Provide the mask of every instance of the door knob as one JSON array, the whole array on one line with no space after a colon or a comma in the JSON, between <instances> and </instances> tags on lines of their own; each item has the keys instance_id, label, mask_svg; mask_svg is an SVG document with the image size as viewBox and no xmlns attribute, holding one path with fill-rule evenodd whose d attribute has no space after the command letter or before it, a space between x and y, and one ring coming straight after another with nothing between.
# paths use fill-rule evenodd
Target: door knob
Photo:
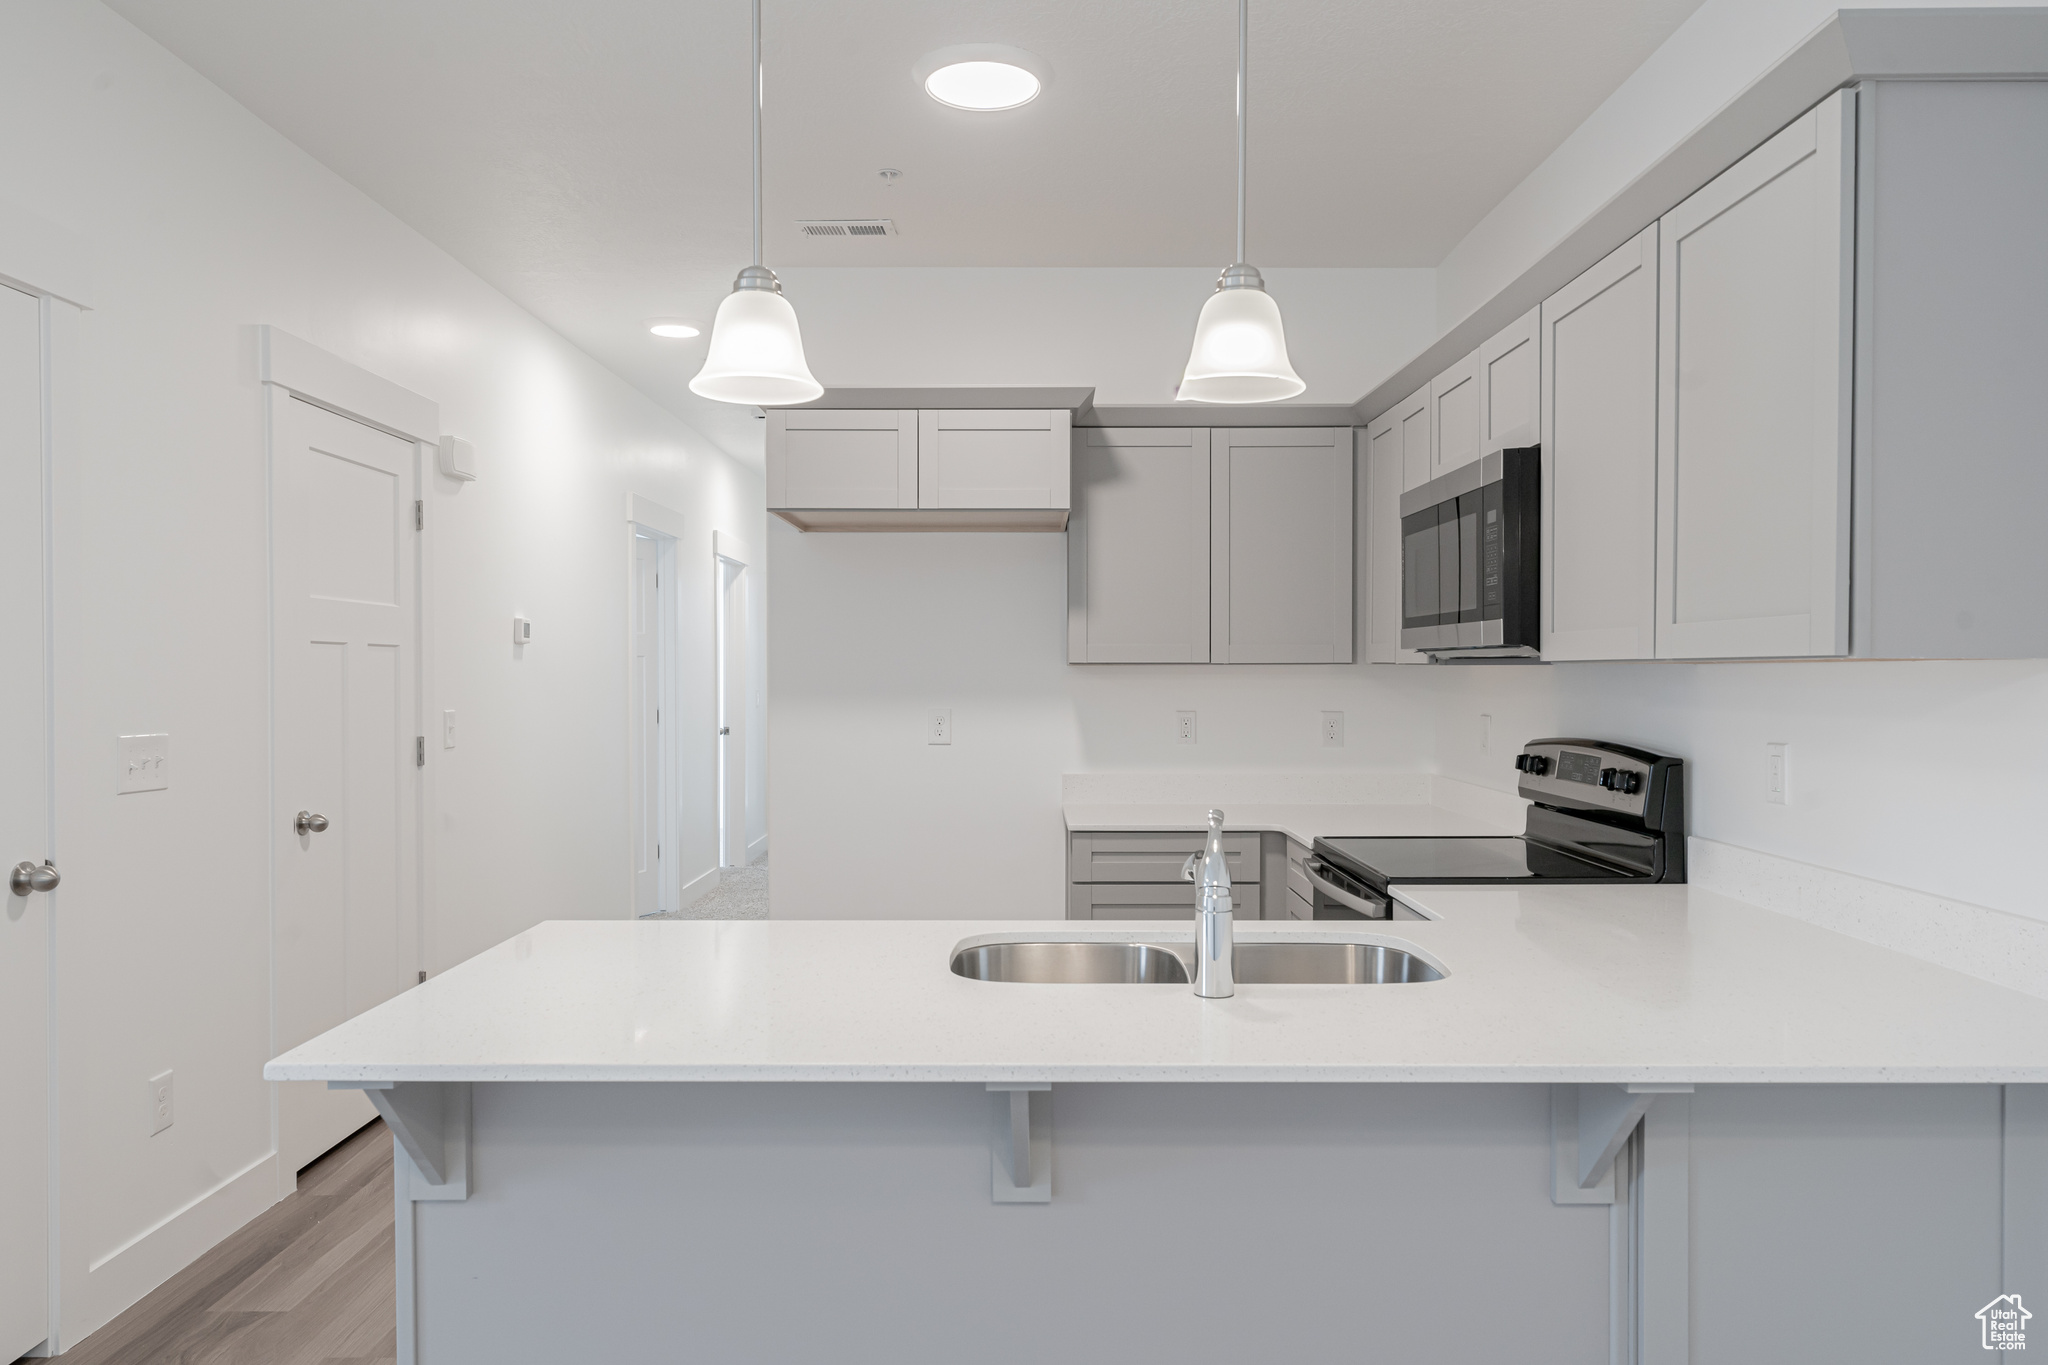
<instances>
[{"instance_id":1,"label":"door knob","mask_svg":"<svg viewBox=\"0 0 2048 1365\"><path fill-rule=\"evenodd\" d=\"M25 897L34 892L47 892L53 890L60 884L61 874L47 858L39 868L35 863L25 861L12 868L9 885L13 895Z\"/></svg>"},{"instance_id":2,"label":"door knob","mask_svg":"<svg viewBox=\"0 0 2048 1365\"><path fill-rule=\"evenodd\" d=\"M300 834L325 832L329 827L329 821L325 816L301 810L295 819L294 828Z\"/></svg>"}]
</instances>

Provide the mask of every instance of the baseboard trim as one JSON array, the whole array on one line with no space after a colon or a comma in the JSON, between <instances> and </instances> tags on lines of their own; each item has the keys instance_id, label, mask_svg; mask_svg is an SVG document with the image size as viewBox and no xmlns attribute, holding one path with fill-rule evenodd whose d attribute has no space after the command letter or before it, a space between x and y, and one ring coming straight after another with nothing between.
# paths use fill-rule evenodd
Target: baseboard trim
<instances>
[{"instance_id":1,"label":"baseboard trim","mask_svg":"<svg viewBox=\"0 0 2048 1365\"><path fill-rule=\"evenodd\" d=\"M1695 837L1688 840L1689 880L1694 885L1870 943L2038 997L2048 998L2048 922L1936 895L1713 840Z\"/></svg>"},{"instance_id":2,"label":"baseboard trim","mask_svg":"<svg viewBox=\"0 0 2048 1365\"><path fill-rule=\"evenodd\" d=\"M98 1330L277 1202L276 1153L268 1153L146 1230L88 1264L86 1290L89 1332ZM76 1349L80 1341L63 1341L62 1350Z\"/></svg>"},{"instance_id":3,"label":"baseboard trim","mask_svg":"<svg viewBox=\"0 0 2048 1365\"><path fill-rule=\"evenodd\" d=\"M765 834L747 845L747 861L750 866L766 854L768 843L767 837Z\"/></svg>"}]
</instances>

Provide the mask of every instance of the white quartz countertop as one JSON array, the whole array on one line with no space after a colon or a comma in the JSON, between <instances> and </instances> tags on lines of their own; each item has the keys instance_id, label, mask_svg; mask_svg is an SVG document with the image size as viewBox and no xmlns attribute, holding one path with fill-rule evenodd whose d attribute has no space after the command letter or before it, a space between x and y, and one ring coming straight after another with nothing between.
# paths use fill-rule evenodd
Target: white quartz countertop
<instances>
[{"instance_id":1,"label":"white quartz countertop","mask_svg":"<svg viewBox=\"0 0 2048 1365\"><path fill-rule=\"evenodd\" d=\"M1306 847L1319 837L1411 837L1520 835L1520 826L1511 829L1428 804L1243 804L1222 802L1227 831L1278 831ZM1065 804L1062 809L1069 832L1100 831L1155 832L1201 831L1207 829L1207 806L1191 804Z\"/></svg>"},{"instance_id":2,"label":"white quartz countertop","mask_svg":"<svg viewBox=\"0 0 2048 1365\"><path fill-rule=\"evenodd\" d=\"M1449 970L1440 982L1360 986L1242 985L1230 1000L1200 1000L1185 986L991 984L955 977L947 968L956 944L1025 938L1186 939L1192 926L1127 923L797 920L545 922L270 1062L268 1080L660 1081L1849 1082L2048 1083L2048 1002L1688 886L1511 888L1402 887L1402 896L1436 919L1362 928L1258 922L1239 926L1240 940L1287 937L1392 943Z\"/></svg>"}]
</instances>

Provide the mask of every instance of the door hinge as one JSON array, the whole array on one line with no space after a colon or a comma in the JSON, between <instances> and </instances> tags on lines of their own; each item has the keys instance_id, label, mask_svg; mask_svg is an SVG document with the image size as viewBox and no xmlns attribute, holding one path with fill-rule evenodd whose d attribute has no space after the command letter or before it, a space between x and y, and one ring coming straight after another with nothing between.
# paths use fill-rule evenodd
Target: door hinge
<instances>
[{"instance_id":1,"label":"door hinge","mask_svg":"<svg viewBox=\"0 0 2048 1365\"><path fill-rule=\"evenodd\" d=\"M415 527L416 531L423 530L423 500L415 500Z\"/></svg>"},{"instance_id":2,"label":"door hinge","mask_svg":"<svg viewBox=\"0 0 2048 1365\"><path fill-rule=\"evenodd\" d=\"M425 757L424 736L416 736L416 742L415 755L416 767L424 767Z\"/></svg>"},{"instance_id":3,"label":"door hinge","mask_svg":"<svg viewBox=\"0 0 2048 1365\"><path fill-rule=\"evenodd\" d=\"M427 979L427 973L423 968L417 971L417 982L422 985Z\"/></svg>"}]
</instances>

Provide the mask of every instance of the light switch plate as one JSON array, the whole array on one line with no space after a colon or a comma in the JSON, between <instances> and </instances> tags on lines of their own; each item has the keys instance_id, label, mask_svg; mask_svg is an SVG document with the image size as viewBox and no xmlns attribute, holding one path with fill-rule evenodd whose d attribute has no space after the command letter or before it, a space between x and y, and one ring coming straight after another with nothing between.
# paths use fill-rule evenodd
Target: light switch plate
<instances>
[{"instance_id":1,"label":"light switch plate","mask_svg":"<svg viewBox=\"0 0 2048 1365\"><path fill-rule=\"evenodd\" d=\"M1789 805L1789 743L1771 741L1767 746L1766 799L1769 804Z\"/></svg>"},{"instance_id":2,"label":"light switch plate","mask_svg":"<svg viewBox=\"0 0 2048 1365\"><path fill-rule=\"evenodd\" d=\"M456 714L454 710L450 709L443 712L443 741L444 749L453 749L456 745Z\"/></svg>"},{"instance_id":3,"label":"light switch plate","mask_svg":"<svg viewBox=\"0 0 2048 1365\"><path fill-rule=\"evenodd\" d=\"M168 761L168 734L119 735L118 742L117 795L167 789L170 784Z\"/></svg>"}]
</instances>

